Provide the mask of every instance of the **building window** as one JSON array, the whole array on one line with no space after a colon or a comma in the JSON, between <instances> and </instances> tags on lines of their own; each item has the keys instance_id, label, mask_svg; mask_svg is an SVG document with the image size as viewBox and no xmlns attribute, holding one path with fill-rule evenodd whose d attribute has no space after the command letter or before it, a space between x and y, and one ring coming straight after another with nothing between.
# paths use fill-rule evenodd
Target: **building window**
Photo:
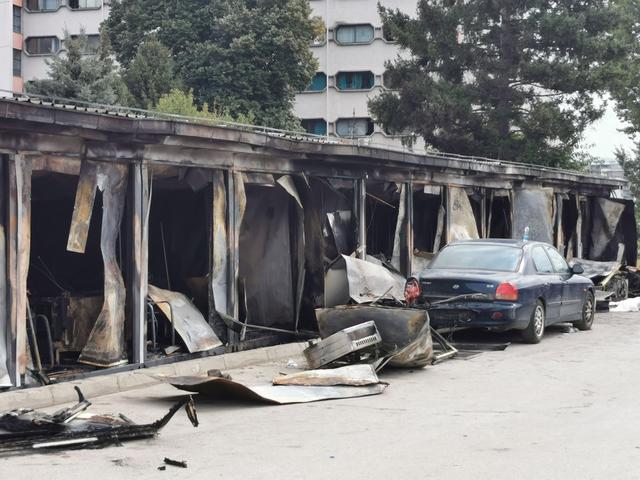
<instances>
[{"instance_id":1,"label":"building window","mask_svg":"<svg viewBox=\"0 0 640 480\"><path fill-rule=\"evenodd\" d=\"M305 91L323 91L326 89L327 81L326 74L319 72L314 75L310 84Z\"/></svg>"},{"instance_id":2,"label":"building window","mask_svg":"<svg viewBox=\"0 0 640 480\"><path fill-rule=\"evenodd\" d=\"M20 6L15 6L14 4L13 9L13 32L16 33L21 33L22 30L21 25L21 11L22 11Z\"/></svg>"},{"instance_id":3,"label":"building window","mask_svg":"<svg viewBox=\"0 0 640 480\"><path fill-rule=\"evenodd\" d=\"M21 63L22 58L22 54L21 50L15 49L13 49L13 76L20 77L22 76Z\"/></svg>"},{"instance_id":4,"label":"building window","mask_svg":"<svg viewBox=\"0 0 640 480\"><path fill-rule=\"evenodd\" d=\"M94 53L98 50L100 43L100 34L92 34L90 35L85 35L86 39L86 45L82 53ZM71 39L75 39L79 38L79 35L70 35Z\"/></svg>"},{"instance_id":5,"label":"building window","mask_svg":"<svg viewBox=\"0 0 640 480\"><path fill-rule=\"evenodd\" d=\"M72 9L96 9L102 7L102 0L68 0L68 6Z\"/></svg>"},{"instance_id":6,"label":"building window","mask_svg":"<svg viewBox=\"0 0 640 480\"><path fill-rule=\"evenodd\" d=\"M336 134L341 137L350 138L368 136L372 134L374 129L373 121L369 118L344 118L342 119L338 119L336 123Z\"/></svg>"},{"instance_id":7,"label":"building window","mask_svg":"<svg viewBox=\"0 0 640 480\"><path fill-rule=\"evenodd\" d=\"M369 71L363 72L338 72L336 79L336 85L339 90L367 90L373 88L374 84L374 77L373 73Z\"/></svg>"},{"instance_id":8,"label":"building window","mask_svg":"<svg viewBox=\"0 0 640 480\"><path fill-rule=\"evenodd\" d=\"M26 49L27 53L37 55L51 55L57 53L60 47L60 41L57 37L53 36L47 37L31 37L26 40Z\"/></svg>"},{"instance_id":9,"label":"building window","mask_svg":"<svg viewBox=\"0 0 640 480\"><path fill-rule=\"evenodd\" d=\"M311 134L325 136L327 132L326 123L325 119L318 118L316 119L302 119L301 123L306 132Z\"/></svg>"},{"instance_id":10,"label":"building window","mask_svg":"<svg viewBox=\"0 0 640 480\"><path fill-rule=\"evenodd\" d=\"M336 30L336 41L341 44L366 44L372 42L374 37L374 28L370 25L344 25L338 27Z\"/></svg>"},{"instance_id":11,"label":"building window","mask_svg":"<svg viewBox=\"0 0 640 480\"><path fill-rule=\"evenodd\" d=\"M58 0L27 0L26 6L27 10L35 12L42 11L53 11L58 9L59 4Z\"/></svg>"}]
</instances>

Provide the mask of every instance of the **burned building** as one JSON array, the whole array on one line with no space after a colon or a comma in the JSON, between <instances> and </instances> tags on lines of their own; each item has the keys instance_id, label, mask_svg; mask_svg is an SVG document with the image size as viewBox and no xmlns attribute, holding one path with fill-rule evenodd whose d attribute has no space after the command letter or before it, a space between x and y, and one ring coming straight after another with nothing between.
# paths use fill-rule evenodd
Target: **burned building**
<instances>
[{"instance_id":1,"label":"burned building","mask_svg":"<svg viewBox=\"0 0 640 480\"><path fill-rule=\"evenodd\" d=\"M360 144L259 128L208 124L192 119L142 115L121 109L88 108L24 98L0 100L0 387L20 386L32 378L69 378L99 369L135 368L160 362L254 347L316 330L314 310L339 294L341 285L325 281L336 264L354 259L384 265L404 276L420 270L441 246L457 239L485 237L521 238L526 228L530 238L555 244L564 255L594 260L637 259L633 203L610 197L625 181L573 172L486 159L379 149Z\"/></svg>"}]
</instances>

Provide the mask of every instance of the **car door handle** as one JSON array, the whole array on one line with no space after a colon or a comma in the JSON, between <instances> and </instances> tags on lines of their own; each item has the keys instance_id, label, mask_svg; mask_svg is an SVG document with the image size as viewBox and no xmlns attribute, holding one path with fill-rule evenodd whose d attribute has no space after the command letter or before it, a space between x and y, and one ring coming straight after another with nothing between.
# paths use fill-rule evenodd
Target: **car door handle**
<instances>
[{"instance_id":1,"label":"car door handle","mask_svg":"<svg viewBox=\"0 0 640 480\"><path fill-rule=\"evenodd\" d=\"M545 282L544 285L544 287L550 287L551 284L547 282Z\"/></svg>"}]
</instances>

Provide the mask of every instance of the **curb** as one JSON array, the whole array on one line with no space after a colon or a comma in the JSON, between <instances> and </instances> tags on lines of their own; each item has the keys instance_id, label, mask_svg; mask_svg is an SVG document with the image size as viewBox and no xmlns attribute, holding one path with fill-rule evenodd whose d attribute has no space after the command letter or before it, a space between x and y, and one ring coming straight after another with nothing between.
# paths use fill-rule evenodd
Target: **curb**
<instances>
[{"instance_id":1,"label":"curb","mask_svg":"<svg viewBox=\"0 0 640 480\"><path fill-rule=\"evenodd\" d=\"M56 384L0 393L0 411L9 410L17 408L42 408L77 401L77 395L72 386L79 386L86 398L90 400L100 396L134 389L156 384L161 382L149 376L159 374L181 376L202 374L211 369L230 370L300 356L309 343L299 342L254 349L202 358L124 372L109 374Z\"/></svg>"}]
</instances>

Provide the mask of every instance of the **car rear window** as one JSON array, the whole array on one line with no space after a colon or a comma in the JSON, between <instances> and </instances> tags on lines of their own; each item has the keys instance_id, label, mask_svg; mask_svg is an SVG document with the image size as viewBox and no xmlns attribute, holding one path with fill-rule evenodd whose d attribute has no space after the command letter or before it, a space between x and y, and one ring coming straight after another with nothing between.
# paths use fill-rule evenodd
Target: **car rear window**
<instances>
[{"instance_id":1,"label":"car rear window","mask_svg":"<svg viewBox=\"0 0 640 480\"><path fill-rule=\"evenodd\" d=\"M447 245L434 259L429 268L434 269L456 269L502 271L514 271L518 268L522 255L522 249L508 246L473 244Z\"/></svg>"}]
</instances>

